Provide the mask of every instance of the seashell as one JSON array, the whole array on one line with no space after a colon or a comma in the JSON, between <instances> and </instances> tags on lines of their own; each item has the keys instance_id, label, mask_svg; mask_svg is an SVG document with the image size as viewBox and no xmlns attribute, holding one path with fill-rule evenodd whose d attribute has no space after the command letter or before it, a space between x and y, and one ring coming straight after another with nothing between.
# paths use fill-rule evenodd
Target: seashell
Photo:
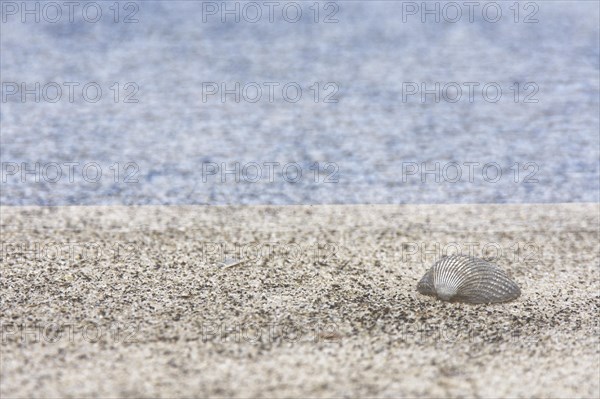
<instances>
[{"instance_id":1,"label":"seashell","mask_svg":"<svg viewBox=\"0 0 600 399\"><path fill-rule=\"evenodd\" d=\"M517 284L507 276L505 272L498 266L481 259L460 255L455 255L442 259L433 265L420 281L417 286L418 292L425 295L433 296L445 301L472 303L494 303L510 301L517 298L521 293Z\"/></svg>"}]
</instances>

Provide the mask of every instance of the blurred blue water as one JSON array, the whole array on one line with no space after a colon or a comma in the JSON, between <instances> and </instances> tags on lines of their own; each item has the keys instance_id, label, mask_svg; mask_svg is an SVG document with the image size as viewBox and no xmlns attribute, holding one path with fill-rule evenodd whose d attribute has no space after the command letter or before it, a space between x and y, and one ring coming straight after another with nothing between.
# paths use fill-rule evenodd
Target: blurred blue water
<instances>
[{"instance_id":1,"label":"blurred blue water","mask_svg":"<svg viewBox=\"0 0 600 399\"><path fill-rule=\"evenodd\" d=\"M221 7L221 2L138 2L137 23L122 22L136 8L122 1L117 23L110 2L98 2L103 13L99 22L89 22L76 13L72 23L65 16L55 24L46 20L21 22L21 13L2 7L0 68L3 93L0 112L2 178L1 205L182 204L477 203L599 201L599 35L598 2L586 1L520 2L517 23L512 2L500 2L502 18L492 23L480 14L486 2L475 10L473 23L466 14L454 23L423 16L406 12L422 3L382 1L321 2L316 23L314 2L297 2L303 18L290 24L277 9L272 23L265 14L255 24L246 20L255 14L240 15L240 21L207 13L207 6ZM231 93L222 102L218 93L204 100L210 82L230 88L254 82L264 91L258 102L237 101ZM8 92L25 81L28 88L57 81L64 90L62 98L54 103ZM464 90L459 101L405 94L409 88L436 88L435 84ZM93 104L81 96L81 86L94 81L102 88L102 98ZM285 99L280 89L289 82L300 85L303 97L295 103ZM496 103L483 96L480 89L486 84L502 88L502 96ZM64 82L77 82L73 102L69 101ZM273 102L269 101L267 82L278 83ZM467 82L479 83L470 102ZM449 10L448 2L430 2L431 7ZM538 22L524 23L525 17L533 12ZM223 173L223 167L233 170L239 162L239 173ZM124 103L127 94L139 103ZM115 87L119 88L119 102L114 102ZM333 12L334 23L323 22ZM257 164L263 174L257 178Z\"/></svg>"}]
</instances>

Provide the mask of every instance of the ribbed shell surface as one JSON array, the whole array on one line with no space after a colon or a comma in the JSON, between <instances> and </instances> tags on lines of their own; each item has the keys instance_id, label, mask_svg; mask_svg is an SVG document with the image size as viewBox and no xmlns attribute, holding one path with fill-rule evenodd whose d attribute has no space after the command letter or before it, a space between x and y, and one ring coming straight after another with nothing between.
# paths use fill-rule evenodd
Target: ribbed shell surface
<instances>
[{"instance_id":1,"label":"ribbed shell surface","mask_svg":"<svg viewBox=\"0 0 600 399\"><path fill-rule=\"evenodd\" d=\"M435 296L442 300L472 303L492 303L510 301L520 296L520 290L517 284L509 278L503 270L497 266L482 259L459 255L442 258L428 271L418 284L417 289L421 294Z\"/></svg>"}]
</instances>

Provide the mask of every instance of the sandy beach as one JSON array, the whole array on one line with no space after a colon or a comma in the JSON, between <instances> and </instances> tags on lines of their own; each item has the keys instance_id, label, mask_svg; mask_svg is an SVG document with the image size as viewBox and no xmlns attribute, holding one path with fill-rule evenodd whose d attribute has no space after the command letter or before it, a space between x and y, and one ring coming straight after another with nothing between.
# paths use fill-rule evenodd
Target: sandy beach
<instances>
[{"instance_id":1,"label":"sandy beach","mask_svg":"<svg viewBox=\"0 0 600 399\"><path fill-rule=\"evenodd\" d=\"M139 1L57 2L1 1L0 61L0 398L260 398L539 397L600 399L600 63L599 1L286 1ZM501 267L520 286L521 296L511 302L483 306L444 302L417 293L417 281L442 257L459 253L487 260Z\"/></svg>"},{"instance_id":2,"label":"sandy beach","mask_svg":"<svg viewBox=\"0 0 600 399\"><path fill-rule=\"evenodd\" d=\"M1 207L2 237L0 320L2 326L1 397L13 397L417 397L598 397L600 364L598 319L599 295L598 204L573 203L536 205L226 206L220 207L182 206ZM418 294L414 285L437 258L457 251L488 259L503 267L520 286L523 295L514 302L494 305L471 305L441 302Z\"/></svg>"}]
</instances>

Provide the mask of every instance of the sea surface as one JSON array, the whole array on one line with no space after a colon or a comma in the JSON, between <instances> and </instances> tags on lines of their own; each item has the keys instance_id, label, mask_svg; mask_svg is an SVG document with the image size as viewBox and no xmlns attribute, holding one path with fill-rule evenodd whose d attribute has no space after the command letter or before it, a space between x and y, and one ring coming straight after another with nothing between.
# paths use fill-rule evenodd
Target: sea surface
<instances>
[{"instance_id":1,"label":"sea surface","mask_svg":"<svg viewBox=\"0 0 600 399\"><path fill-rule=\"evenodd\" d=\"M472 9L459 2L348 1L242 2L158 1L126 2L81 2L73 11L61 2L2 2L0 29L0 115L2 178L0 205L206 204L346 204L591 202L599 200L600 92L599 2L593 1L476 2Z\"/></svg>"}]
</instances>

